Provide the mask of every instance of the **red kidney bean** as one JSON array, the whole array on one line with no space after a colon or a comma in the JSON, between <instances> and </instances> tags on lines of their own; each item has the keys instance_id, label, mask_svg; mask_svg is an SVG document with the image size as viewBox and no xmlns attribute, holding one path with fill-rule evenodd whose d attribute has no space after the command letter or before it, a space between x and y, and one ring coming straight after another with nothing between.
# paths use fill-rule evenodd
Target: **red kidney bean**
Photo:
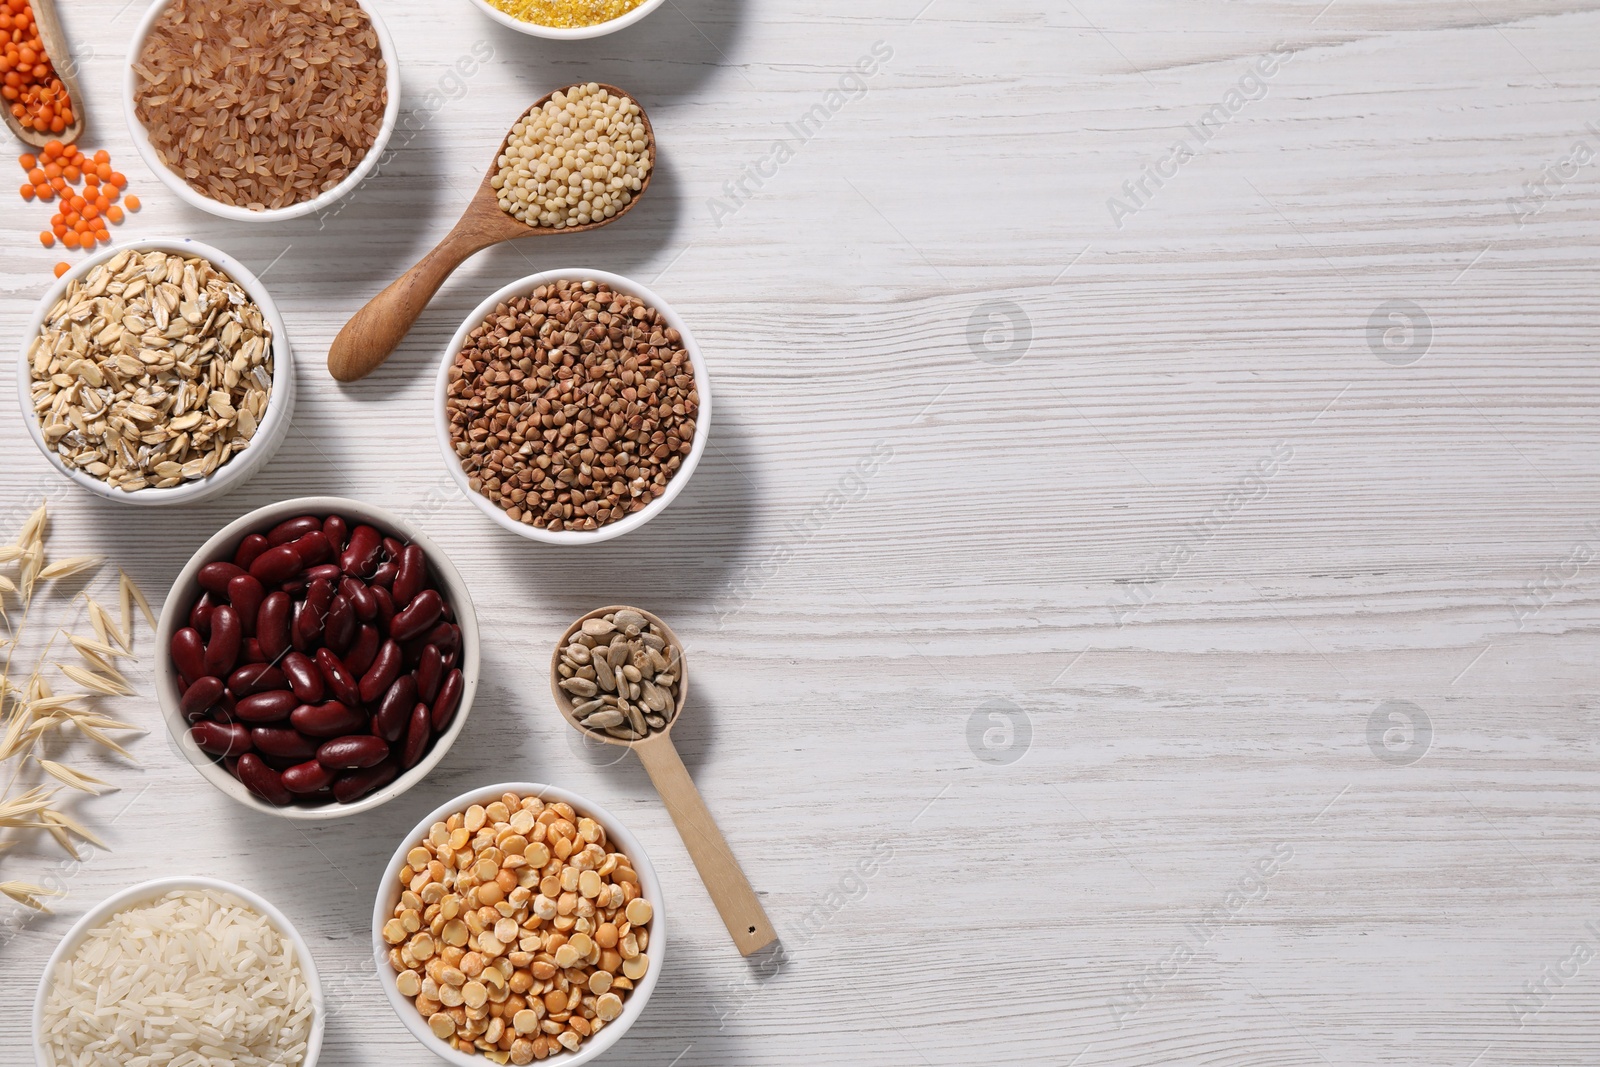
<instances>
[{"instance_id":1,"label":"red kidney bean","mask_svg":"<svg viewBox=\"0 0 1600 1067\"><path fill-rule=\"evenodd\" d=\"M447 656L460 651L461 645L461 631L459 626L453 623L441 622L430 631L427 637L427 643L437 645L442 653Z\"/></svg>"},{"instance_id":2,"label":"red kidney bean","mask_svg":"<svg viewBox=\"0 0 1600 1067\"><path fill-rule=\"evenodd\" d=\"M311 704L318 703L323 699L326 689L325 681L316 663L309 657L298 651L292 651L283 656L282 669L290 688L300 703Z\"/></svg>"},{"instance_id":3,"label":"red kidney bean","mask_svg":"<svg viewBox=\"0 0 1600 1067\"><path fill-rule=\"evenodd\" d=\"M219 597L226 594L228 582L234 577L247 572L230 562L218 561L203 565L197 573L197 581L203 589Z\"/></svg>"},{"instance_id":4,"label":"red kidney bean","mask_svg":"<svg viewBox=\"0 0 1600 1067\"><path fill-rule=\"evenodd\" d=\"M267 538L260 534L250 534L243 539L236 550L233 562L237 566L247 571L255 560L270 546Z\"/></svg>"},{"instance_id":5,"label":"red kidney bean","mask_svg":"<svg viewBox=\"0 0 1600 1067\"><path fill-rule=\"evenodd\" d=\"M350 770L372 767L386 759L390 753L389 744L382 738L366 734L362 735L348 735L324 742L318 749L316 759L323 766L331 771Z\"/></svg>"},{"instance_id":6,"label":"red kidney bean","mask_svg":"<svg viewBox=\"0 0 1600 1067\"><path fill-rule=\"evenodd\" d=\"M180 704L214 756L255 793L272 803L317 804L358 799L420 762L435 738L452 724L464 697L460 631L454 611L430 582L422 548L337 516L297 516L242 540L232 562L204 567L203 593L190 608L190 626L173 638L169 653L184 682Z\"/></svg>"},{"instance_id":7,"label":"red kidney bean","mask_svg":"<svg viewBox=\"0 0 1600 1067\"><path fill-rule=\"evenodd\" d=\"M391 588L391 592L397 608L404 608L426 587L426 571L423 551L419 545L412 544L404 547L399 556L397 575Z\"/></svg>"},{"instance_id":8,"label":"red kidney bean","mask_svg":"<svg viewBox=\"0 0 1600 1067\"><path fill-rule=\"evenodd\" d=\"M402 650L404 657L405 669L413 671L419 668L423 652L427 645L426 635L422 635L401 643Z\"/></svg>"},{"instance_id":9,"label":"red kidney bean","mask_svg":"<svg viewBox=\"0 0 1600 1067\"><path fill-rule=\"evenodd\" d=\"M293 602L288 595L278 590L266 596L258 612L257 627L257 636L263 655L270 661L275 661L290 648L290 625Z\"/></svg>"},{"instance_id":10,"label":"red kidney bean","mask_svg":"<svg viewBox=\"0 0 1600 1067\"><path fill-rule=\"evenodd\" d=\"M245 573L230 580L227 591L228 601L236 612L244 634L249 636L254 634L260 605L265 597L265 590L260 581Z\"/></svg>"},{"instance_id":11,"label":"red kidney bean","mask_svg":"<svg viewBox=\"0 0 1600 1067\"><path fill-rule=\"evenodd\" d=\"M238 756L251 750L251 740L249 730L241 725L227 725L210 721L202 721L191 726L191 737L202 750L217 756Z\"/></svg>"},{"instance_id":12,"label":"red kidney bean","mask_svg":"<svg viewBox=\"0 0 1600 1067\"><path fill-rule=\"evenodd\" d=\"M442 599L436 590L428 589L418 594L407 607L396 614L390 624L389 631L392 638L399 641L406 641L423 634L432 628L439 620L442 607Z\"/></svg>"},{"instance_id":13,"label":"red kidney bean","mask_svg":"<svg viewBox=\"0 0 1600 1067\"><path fill-rule=\"evenodd\" d=\"M204 643L198 631L192 627L186 627L175 632L169 644L169 653L175 666L186 683L191 684L206 675Z\"/></svg>"},{"instance_id":14,"label":"red kidney bean","mask_svg":"<svg viewBox=\"0 0 1600 1067\"><path fill-rule=\"evenodd\" d=\"M431 734L430 724L431 714L428 704L419 702L412 710L405 738L401 761L402 768L409 769L417 764L426 750Z\"/></svg>"},{"instance_id":15,"label":"red kidney bean","mask_svg":"<svg viewBox=\"0 0 1600 1067\"><path fill-rule=\"evenodd\" d=\"M366 585L356 578L344 577L339 582L339 591L351 604L359 620L365 622L371 622L377 616L377 602Z\"/></svg>"},{"instance_id":16,"label":"red kidney bean","mask_svg":"<svg viewBox=\"0 0 1600 1067\"><path fill-rule=\"evenodd\" d=\"M271 546L276 546L294 541L313 530L322 531L323 520L315 516L307 515L293 518L282 521L266 535L266 539Z\"/></svg>"},{"instance_id":17,"label":"red kidney bean","mask_svg":"<svg viewBox=\"0 0 1600 1067\"><path fill-rule=\"evenodd\" d=\"M389 639L381 645L372 664L361 677L359 688L362 701L369 703L378 699L389 687L401 671L403 659L402 652L397 642Z\"/></svg>"},{"instance_id":18,"label":"red kidney bean","mask_svg":"<svg viewBox=\"0 0 1600 1067\"><path fill-rule=\"evenodd\" d=\"M239 757L235 771L237 777L250 791L269 804L283 806L292 802L292 796L284 786L281 775L264 763L260 757L253 753L247 753Z\"/></svg>"},{"instance_id":19,"label":"red kidney bean","mask_svg":"<svg viewBox=\"0 0 1600 1067\"><path fill-rule=\"evenodd\" d=\"M290 716L291 725L305 735L320 738L341 736L368 729L368 717L365 712L347 706L337 701L329 701L316 705L302 705L294 709Z\"/></svg>"},{"instance_id":20,"label":"red kidney bean","mask_svg":"<svg viewBox=\"0 0 1600 1067\"><path fill-rule=\"evenodd\" d=\"M322 530L336 553L341 553L348 539L349 530L345 519L338 515L329 515L323 522Z\"/></svg>"},{"instance_id":21,"label":"red kidney bean","mask_svg":"<svg viewBox=\"0 0 1600 1067\"><path fill-rule=\"evenodd\" d=\"M334 558L335 552L319 527L291 543L304 566L311 566L325 563Z\"/></svg>"},{"instance_id":22,"label":"red kidney bean","mask_svg":"<svg viewBox=\"0 0 1600 1067\"><path fill-rule=\"evenodd\" d=\"M351 648L340 658L353 678L359 679L371 665L381 644L381 638L375 626L362 624L358 629L357 636Z\"/></svg>"},{"instance_id":23,"label":"red kidney bean","mask_svg":"<svg viewBox=\"0 0 1600 1067\"><path fill-rule=\"evenodd\" d=\"M240 698L263 692L285 688L287 684L283 671L277 666L264 663L247 663L235 670L227 679L227 687L234 696Z\"/></svg>"},{"instance_id":24,"label":"red kidney bean","mask_svg":"<svg viewBox=\"0 0 1600 1067\"><path fill-rule=\"evenodd\" d=\"M302 562L293 545L285 544L268 549L252 563L249 573L256 577L266 585L278 585L289 580L298 574L302 568Z\"/></svg>"},{"instance_id":25,"label":"red kidney bean","mask_svg":"<svg viewBox=\"0 0 1600 1067\"><path fill-rule=\"evenodd\" d=\"M315 657L315 663L323 679L331 693L338 701L352 707L360 705L359 689L358 684L346 666L332 650L325 647L317 650Z\"/></svg>"},{"instance_id":26,"label":"red kidney bean","mask_svg":"<svg viewBox=\"0 0 1600 1067\"><path fill-rule=\"evenodd\" d=\"M410 674L402 674L394 680L384 695L374 719L373 732L391 743L398 741L406 730L408 716L418 700L418 689L415 677Z\"/></svg>"},{"instance_id":27,"label":"red kidney bean","mask_svg":"<svg viewBox=\"0 0 1600 1067\"><path fill-rule=\"evenodd\" d=\"M332 584L320 579L308 586L305 599L296 615L292 629L292 642L295 648L303 652L311 650L322 636L327 615L333 596Z\"/></svg>"},{"instance_id":28,"label":"red kidney bean","mask_svg":"<svg viewBox=\"0 0 1600 1067\"><path fill-rule=\"evenodd\" d=\"M342 773L336 780L333 787L335 798L342 803L350 803L387 784L399 773L398 764L391 760L387 760L374 767Z\"/></svg>"},{"instance_id":29,"label":"red kidney bean","mask_svg":"<svg viewBox=\"0 0 1600 1067\"><path fill-rule=\"evenodd\" d=\"M391 589L394 582L398 575L398 564L394 562L385 562L376 569L369 581L370 586L386 589Z\"/></svg>"},{"instance_id":30,"label":"red kidney bean","mask_svg":"<svg viewBox=\"0 0 1600 1067\"><path fill-rule=\"evenodd\" d=\"M225 676L231 672L237 663L243 638L241 625L237 612L229 605L220 605L212 613L212 634L205 647L204 660L206 674Z\"/></svg>"},{"instance_id":31,"label":"red kidney bean","mask_svg":"<svg viewBox=\"0 0 1600 1067\"><path fill-rule=\"evenodd\" d=\"M389 590L381 585L374 584L369 587L378 606L378 615L375 621L380 631L387 633L396 612Z\"/></svg>"},{"instance_id":32,"label":"red kidney bean","mask_svg":"<svg viewBox=\"0 0 1600 1067\"><path fill-rule=\"evenodd\" d=\"M446 677L441 686L439 694L431 705L432 728L437 733L443 733L449 726L458 708L464 693L464 679L460 669L453 669Z\"/></svg>"},{"instance_id":33,"label":"red kidney bean","mask_svg":"<svg viewBox=\"0 0 1600 1067\"><path fill-rule=\"evenodd\" d=\"M257 751L265 754L297 760L310 760L314 758L317 744L294 729L283 727L268 727L258 726L250 730L251 739Z\"/></svg>"},{"instance_id":34,"label":"red kidney bean","mask_svg":"<svg viewBox=\"0 0 1600 1067\"><path fill-rule=\"evenodd\" d=\"M336 563L325 563L306 569L300 577L301 584L308 584L319 579L326 580L336 585L341 579L341 572Z\"/></svg>"},{"instance_id":35,"label":"red kidney bean","mask_svg":"<svg viewBox=\"0 0 1600 1067\"><path fill-rule=\"evenodd\" d=\"M356 636L358 621L349 600L342 594L336 594L330 604L325 625L324 637L327 645L340 653L346 651Z\"/></svg>"},{"instance_id":36,"label":"red kidney bean","mask_svg":"<svg viewBox=\"0 0 1600 1067\"><path fill-rule=\"evenodd\" d=\"M443 666L443 655L437 646L429 644L423 648L416 674L419 700L431 704L436 697L445 672Z\"/></svg>"},{"instance_id":37,"label":"red kidney bean","mask_svg":"<svg viewBox=\"0 0 1600 1067\"><path fill-rule=\"evenodd\" d=\"M348 546L341 554L338 562L343 572L356 577L361 577L368 573L378 562L378 554L382 548L382 535L370 525L360 524L355 527L351 534Z\"/></svg>"},{"instance_id":38,"label":"red kidney bean","mask_svg":"<svg viewBox=\"0 0 1600 1067\"><path fill-rule=\"evenodd\" d=\"M295 764L284 771L282 777L285 788L296 794L314 793L327 788L335 781L335 771L329 769L314 758L307 761Z\"/></svg>"},{"instance_id":39,"label":"red kidney bean","mask_svg":"<svg viewBox=\"0 0 1600 1067\"><path fill-rule=\"evenodd\" d=\"M203 714L208 711L220 701L225 691L223 680L215 676L203 676L185 688L180 699L180 709L187 717Z\"/></svg>"},{"instance_id":40,"label":"red kidney bean","mask_svg":"<svg viewBox=\"0 0 1600 1067\"><path fill-rule=\"evenodd\" d=\"M241 720L255 724L276 722L282 720L298 707L300 703L291 690L274 690L251 695L238 700L234 712Z\"/></svg>"},{"instance_id":41,"label":"red kidney bean","mask_svg":"<svg viewBox=\"0 0 1600 1067\"><path fill-rule=\"evenodd\" d=\"M215 607L210 592L205 592L190 610L189 619L189 626L198 631L203 638L209 638L211 615Z\"/></svg>"}]
</instances>

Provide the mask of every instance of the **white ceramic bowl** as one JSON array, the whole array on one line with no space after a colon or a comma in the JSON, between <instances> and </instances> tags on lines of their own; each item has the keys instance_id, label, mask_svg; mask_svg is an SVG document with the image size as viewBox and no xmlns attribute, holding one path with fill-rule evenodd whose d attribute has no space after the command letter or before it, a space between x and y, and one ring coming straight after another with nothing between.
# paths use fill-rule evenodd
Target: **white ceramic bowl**
<instances>
[{"instance_id":1,"label":"white ceramic bowl","mask_svg":"<svg viewBox=\"0 0 1600 1067\"><path fill-rule=\"evenodd\" d=\"M635 530L663 511L682 492L701 459L709 440L712 406L709 376L702 353L686 323L665 301L645 286L622 276L589 268L563 268L541 272L515 281L488 297L467 316L446 348L436 378L434 416L436 436L448 472L465 496L495 523L510 532L532 540L559 545L587 545L602 542ZM530 293L538 286L565 279L601 281L614 290L634 296L662 313L669 326L679 331L693 367L699 401L695 435L690 452L661 495L640 511L593 531L550 531L512 520L503 509L472 488L451 443L446 409L448 374L470 331L482 323L500 302Z\"/></svg>"},{"instance_id":2,"label":"white ceramic bowl","mask_svg":"<svg viewBox=\"0 0 1600 1067\"><path fill-rule=\"evenodd\" d=\"M579 1067L605 1054L640 1017L662 973L667 951L666 911L660 880L640 841L607 810L578 794L553 786L534 783L512 782L484 786L464 793L429 813L403 838L385 870L375 900L372 928L372 948L377 975L391 1006L403 1024L429 1052L459 1067L484 1067L486 1061L479 1055L465 1055L434 1036L411 1000L399 994L382 931L400 897L399 870L407 864L407 853L424 839L432 825L475 804L487 804L508 792L569 804L581 816L592 818L606 830L607 840L631 859L644 897L655 910L649 929L649 969L625 999L622 1014L594 1036L584 1041L576 1053L564 1052L550 1061L564 1067Z\"/></svg>"},{"instance_id":3,"label":"white ceramic bowl","mask_svg":"<svg viewBox=\"0 0 1600 1067\"><path fill-rule=\"evenodd\" d=\"M304 497L274 503L251 512L230 523L205 542L179 574L167 594L157 628L155 665L156 693L166 726L174 743L203 777L237 802L258 811L293 820L321 821L338 819L376 808L409 790L437 765L462 731L469 714L479 679L479 633L470 594L461 576L439 547L417 528L383 509L355 500L336 497ZM422 546L435 584L451 606L462 632L461 668L464 684L462 699L451 725L417 764L385 786L351 803L278 807L263 802L194 743L180 707L180 678L167 653L174 632L188 625L188 612L203 591L196 576L203 565L218 560L231 560L239 543L250 533L265 533L282 520L306 514L328 515L333 512Z\"/></svg>"},{"instance_id":4,"label":"white ceramic bowl","mask_svg":"<svg viewBox=\"0 0 1600 1067\"><path fill-rule=\"evenodd\" d=\"M528 35L558 40L574 40L598 37L618 31L639 21L661 6L666 0L645 0L632 10L618 17L596 25L572 28L549 27L516 18L498 9L484 0L471 0L474 6L502 25Z\"/></svg>"},{"instance_id":5,"label":"white ceramic bowl","mask_svg":"<svg viewBox=\"0 0 1600 1067\"><path fill-rule=\"evenodd\" d=\"M376 34L386 69L387 105L376 140L349 175L337 185L313 198L281 208L256 211L215 201L192 187L176 172L169 167L150 141L146 128L137 116L135 100L136 78L133 67L156 20L172 0L155 0L133 31L123 77L123 106L126 123L135 146L146 164L167 187L185 202L219 217L250 222L276 222L322 211L361 184L377 165L398 122L401 84L397 51L384 23L370 3L356 1L368 17Z\"/></svg>"},{"instance_id":6,"label":"white ceramic bowl","mask_svg":"<svg viewBox=\"0 0 1600 1067\"><path fill-rule=\"evenodd\" d=\"M57 964L78 948L94 928L122 910L155 900L173 890L213 890L235 896L264 916L292 943L302 972L314 1000L312 1029L302 1067L315 1067L324 1038L326 1012L323 991L314 960L308 946L295 927L281 911L263 898L234 884L203 876L178 876L147 881L116 893L82 916L62 939L46 965L34 1003L32 1018L34 1051L38 1067L48 1067L41 1035L45 1004Z\"/></svg>"},{"instance_id":7,"label":"white ceramic bowl","mask_svg":"<svg viewBox=\"0 0 1600 1067\"><path fill-rule=\"evenodd\" d=\"M146 238L115 244L91 254L52 284L38 305L27 327L19 354L17 386L22 419L37 447L56 471L80 487L107 500L142 506L159 506L186 503L219 494L240 484L269 461L287 434L295 400L295 378L291 346L283 320L263 284L238 261L215 247L187 238ZM32 411L30 350L48 314L72 282L85 276L95 267L128 249L153 250L205 258L238 283L259 307L273 333L274 384L266 412L249 447L206 477L168 488L148 488L127 492L80 470L69 468L45 442L39 421Z\"/></svg>"}]
</instances>

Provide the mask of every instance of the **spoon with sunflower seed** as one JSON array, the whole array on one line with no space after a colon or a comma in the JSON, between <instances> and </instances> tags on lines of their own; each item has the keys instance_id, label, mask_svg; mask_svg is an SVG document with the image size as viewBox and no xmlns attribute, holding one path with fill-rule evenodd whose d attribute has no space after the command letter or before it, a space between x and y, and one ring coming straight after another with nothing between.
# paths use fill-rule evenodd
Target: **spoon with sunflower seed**
<instances>
[{"instance_id":1,"label":"spoon with sunflower seed","mask_svg":"<svg viewBox=\"0 0 1600 1067\"><path fill-rule=\"evenodd\" d=\"M638 755L669 812L737 948L747 957L778 939L759 900L698 791L669 736L687 697L687 670L681 643L666 624L649 611L627 606L607 606L584 615L565 631L555 650L551 665L551 688L559 711L576 730L604 743L629 747Z\"/></svg>"}]
</instances>

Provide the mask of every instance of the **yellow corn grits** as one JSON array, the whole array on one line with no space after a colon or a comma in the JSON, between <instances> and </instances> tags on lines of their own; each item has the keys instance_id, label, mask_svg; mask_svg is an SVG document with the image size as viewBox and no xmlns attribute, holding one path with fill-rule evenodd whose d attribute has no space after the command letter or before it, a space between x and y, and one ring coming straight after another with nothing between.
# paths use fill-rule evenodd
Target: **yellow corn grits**
<instances>
[{"instance_id":1,"label":"yellow corn grits","mask_svg":"<svg viewBox=\"0 0 1600 1067\"><path fill-rule=\"evenodd\" d=\"M613 20L638 7L644 0L488 0L494 7L520 20L555 28L576 28L596 25Z\"/></svg>"}]
</instances>

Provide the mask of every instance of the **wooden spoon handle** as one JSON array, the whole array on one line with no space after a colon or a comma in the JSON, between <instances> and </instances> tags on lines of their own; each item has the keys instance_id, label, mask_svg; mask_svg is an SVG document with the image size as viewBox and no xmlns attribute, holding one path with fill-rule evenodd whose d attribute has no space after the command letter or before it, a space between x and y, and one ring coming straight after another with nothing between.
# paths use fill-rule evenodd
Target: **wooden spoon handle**
<instances>
[{"instance_id":1,"label":"wooden spoon handle","mask_svg":"<svg viewBox=\"0 0 1600 1067\"><path fill-rule=\"evenodd\" d=\"M667 808L716 907L741 954L747 956L778 940L758 897L732 853L669 738L662 734L633 746Z\"/></svg>"},{"instance_id":2,"label":"wooden spoon handle","mask_svg":"<svg viewBox=\"0 0 1600 1067\"><path fill-rule=\"evenodd\" d=\"M492 241L481 242L461 233L459 228L448 235L420 261L356 312L336 336L328 352L328 368L334 379L353 382L369 374L384 362L403 339L445 279L468 257Z\"/></svg>"}]
</instances>

